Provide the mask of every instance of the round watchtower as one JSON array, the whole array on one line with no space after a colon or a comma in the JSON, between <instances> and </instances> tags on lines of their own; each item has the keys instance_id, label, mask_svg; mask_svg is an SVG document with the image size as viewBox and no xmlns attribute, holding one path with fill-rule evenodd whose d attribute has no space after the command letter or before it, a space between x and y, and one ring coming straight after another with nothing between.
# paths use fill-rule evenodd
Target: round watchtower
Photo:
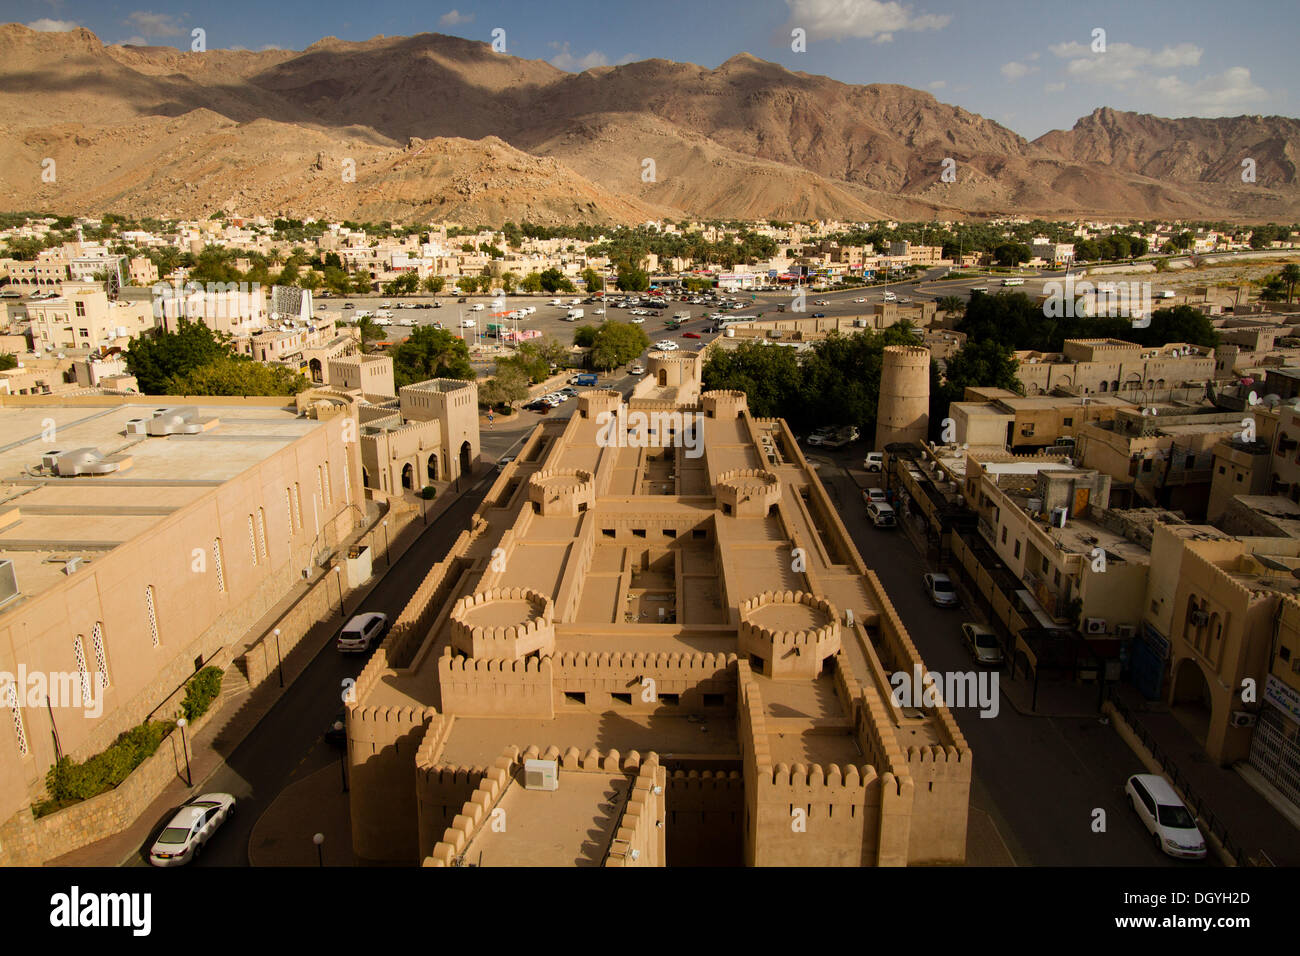
<instances>
[{"instance_id":1,"label":"round watchtower","mask_svg":"<svg viewBox=\"0 0 1300 956\"><path fill-rule=\"evenodd\" d=\"M884 349L879 396L875 448L881 451L894 442L922 442L927 438L929 427L929 394L931 355L929 349L919 346L889 346Z\"/></svg>"}]
</instances>

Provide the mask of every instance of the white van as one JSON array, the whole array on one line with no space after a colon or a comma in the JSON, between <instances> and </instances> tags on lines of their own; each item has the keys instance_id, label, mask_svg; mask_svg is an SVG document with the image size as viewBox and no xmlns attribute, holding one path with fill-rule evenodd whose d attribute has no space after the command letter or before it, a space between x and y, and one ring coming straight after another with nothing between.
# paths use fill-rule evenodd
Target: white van
<instances>
[{"instance_id":1,"label":"white van","mask_svg":"<svg viewBox=\"0 0 1300 956\"><path fill-rule=\"evenodd\" d=\"M897 302L897 297L895 293L891 291L885 291L883 294L883 300L886 302Z\"/></svg>"},{"instance_id":2,"label":"white van","mask_svg":"<svg viewBox=\"0 0 1300 956\"><path fill-rule=\"evenodd\" d=\"M565 318L568 321L574 321L582 317L586 314L582 308L570 308Z\"/></svg>"}]
</instances>

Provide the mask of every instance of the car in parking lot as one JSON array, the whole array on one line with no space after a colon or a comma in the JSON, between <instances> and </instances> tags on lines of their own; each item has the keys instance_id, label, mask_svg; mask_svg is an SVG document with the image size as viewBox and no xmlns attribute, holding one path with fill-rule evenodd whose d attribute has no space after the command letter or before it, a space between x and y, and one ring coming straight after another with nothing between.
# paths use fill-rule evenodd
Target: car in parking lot
<instances>
[{"instance_id":1,"label":"car in parking lot","mask_svg":"<svg viewBox=\"0 0 1300 956\"><path fill-rule=\"evenodd\" d=\"M963 641L976 663L989 666L999 666L1004 662L1003 653L995 632L988 626L973 622L966 622L961 625L961 629Z\"/></svg>"},{"instance_id":2,"label":"car in parking lot","mask_svg":"<svg viewBox=\"0 0 1300 956\"><path fill-rule=\"evenodd\" d=\"M1128 778L1125 788L1131 806L1162 852L1171 857L1187 859L1204 859L1206 855L1206 843L1195 819L1172 786L1164 777L1153 774L1137 774Z\"/></svg>"},{"instance_id":3,"label":"car in parking lot","mask_svg":"<svg viewBox=\"0 0 1300 956\"><path fill-rule=\"evenodd\" d=\"M957 607L959 603L958 595L950 578L947 574L936 572L926 572L923 576L923 587L928 599L937 607Z\"/></svg>"},{"instance_id":4,"label":"car in parking lot","mask_svg":"<svg viewBox=\"0 0 1300 956\"><path fill-rule=\"evenodd\" d=\"M883 467L883 452L870 452L865 456L864 463L864 468L869 472L880 472Z\"/></svg>"},{"instance_id":5,"label":"car in parking lot","mask_svg":"<svg viewBox=\"0 0 1300 956\"><path fill-rule=\"evenodd\" d=\"M381 612L368 612L353 616L340 632L336 642L337 650L344 653L359 653L368 651L382 640L389 630L389 623L387 615Z\"/></svg>"},{"instance_id":6,"label":"car in parking lot","mask_svg":"<svg viewBox=\"0 0 1300 956\"><path fill-rule=\"evenodd\" d=\"M631 324L640 325L644 324L645 320L640 314L635 314L630 320Z\"/></svg>"},{"instance_id":7,"label":"car in parking lot","mask_svg":"<svg viewBox=\"0 0 1300 956\"><path fill-rule=\"evenodd\" d=\"M644 375L646 371L645 366L638 362L629 366L628 372L633 375Z\"/></svg>"},{"instance_id":8,"label":"car in parking lot","mask_svg":"<svg viewBox=\"0 0 1300 956\"><path fill-rule=\"evenodd\" d=\"M234 812L236 800L231 794L214 792L198 796L179 808L151 846L149 853L150 863L161 868L188 864L198 857L203 847L217 830Z\"/></svg>"},{"instance_id":9,"label":"car in parking lot","mask_svg":"<svg viewBox=\"0 0 1300 956\"><path fill-rule=\"evenodd\" d=\"M868 504L875 502L880 503L884 503L888 501L888 497L884 488L867 488L862 491L864 502Z\"/></svg>"},{"instance_id":10,"label":"car in parking lot","mask_svg":"<svg viewBox=\"0 0 1300 956\"><path fill-rule=\"evenodd\" d=\"M876 501L870 501L867 505L867 513L873 524L878 529L891 529L897 527L896 515L892 506L888 503Z\"/></svg>"},{"instance_id":11,"label":"car in parking lot","mask_svg":"<svg viewBox=\"0 0 1300 956\"><path fill-rule=\"evenodd\" d=\"M697 339L701 338L700 334L695 332L688 332L690 331L682 333L682 338Z\"/></svg>"},{"instance_id":12,"label":"car in parking lot","mask_svg":"<svg viewBox=\"0 0 1300 956\"><path fill-rule=\"evenodd\" d=\"M654 347L659 350L670 351L676 350L680 347L676 343L670 340L663 340L654 344Z\"/></svg>"},{"instance_id":13,"label":"car in parking lot","mask_svg":"<svg viewBox=\"0 0 1300 956\"><path fill-rule=\"evenodd\" d=\"M354 303L348 302L341 307L346 310L354 310L356 307Z\"/></svg>"}]
</instances>

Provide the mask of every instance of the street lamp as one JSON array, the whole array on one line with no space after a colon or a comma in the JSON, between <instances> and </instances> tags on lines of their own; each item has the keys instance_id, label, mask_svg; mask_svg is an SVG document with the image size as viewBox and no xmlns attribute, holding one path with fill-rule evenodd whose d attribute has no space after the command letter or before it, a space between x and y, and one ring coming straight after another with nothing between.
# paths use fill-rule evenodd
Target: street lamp
<instances>
[{"instance_id":1,"label":"street lamp","mask_svg":"<svg viewBox=\"0 0 1300 956\"><path fill-rule=\"evenodd\" d=\"M180 729L182 738L182 748L184 753L186 765L186 775L187 787L193 787L192 778L185 729L187 722L186 718L182 717L176 721L176 726Z\"/></svg>"},{"instance_id":2,"label":"street lamp","mask_svg":"<svg viewBox=\"0 0 1300 956\"><path fill-rule=\"evenodd\" d=\"M386 568L391 568L391 561L389 539L387 529L387 521L385 518L382 522L382 526L385 534L385 554Z\"/></svg>"},{"instance_id":3,"label":"street lamp","mask_svg":"<svg viewBox=\"0 0 1300 956\"><path fill-rule=\"evenodd\" d=\"M338 586L339 608L341 618L343 614L343 597L341 579L341 565L335 564L332 570L336 576L336 582Z\"/></svg>"},{"instance_id":4,"label":"street lamp","mask_svg":"<svg viewBox=\"0 0 1300 956\"><path fill-rule=\"evenodd\" d=\"M325 837L323 833L318 832L313 836L312 841L316 846L318 854L318 866L323 868L323 854L322 847Z\"/></svg>"},{"instance_id":5,"label":"street lamp","mask_svg":"<svg viewBox=\"0 0 1300 956\"><path fill-rule=\"evenodd\" d=\"M344 740L344 747L340 757L340 762L342 782L342 792L348 792L348 784L346 764L347 751L346 738ZM346 727L342 721L336 721L333 726L336 733L342 733Z\"/></svg>"},{"instance_id":6,"label":"street lamp","mask_svg":"<svg viewBox=\"0 0 1300 956\"><path fill-rule=\"evenodd\" d=\"M282 655L280 647L279 639L281 631L278 627L273 630L277 651L277 663L279 682L279 687L284 688L283 666Z\"/></svg>"}]
</instances>

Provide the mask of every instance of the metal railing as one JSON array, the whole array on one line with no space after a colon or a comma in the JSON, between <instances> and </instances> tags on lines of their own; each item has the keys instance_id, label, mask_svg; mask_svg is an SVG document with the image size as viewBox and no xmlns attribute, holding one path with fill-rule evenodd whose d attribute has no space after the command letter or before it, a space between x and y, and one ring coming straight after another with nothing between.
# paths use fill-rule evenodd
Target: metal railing
<instances>
[{"instance_id":1,"label":"metal railing","mask_svg":"<svg viewBox=\"0 0 1300 956\"><path fill-rule=\"evenodd\" d=\"M1160 747L1154 738L1136 718L1113 687L1107 689L1108 698L1118 713L1159 764L1167 778L1181 793L1187 806L1207 832L1215 836L1229 855L1233 858L1238 866L1250 865L1243 849L1232 841L1225 823L1218 817L1181 772L1176 764Z\"/></svg>"}]
</instances>

